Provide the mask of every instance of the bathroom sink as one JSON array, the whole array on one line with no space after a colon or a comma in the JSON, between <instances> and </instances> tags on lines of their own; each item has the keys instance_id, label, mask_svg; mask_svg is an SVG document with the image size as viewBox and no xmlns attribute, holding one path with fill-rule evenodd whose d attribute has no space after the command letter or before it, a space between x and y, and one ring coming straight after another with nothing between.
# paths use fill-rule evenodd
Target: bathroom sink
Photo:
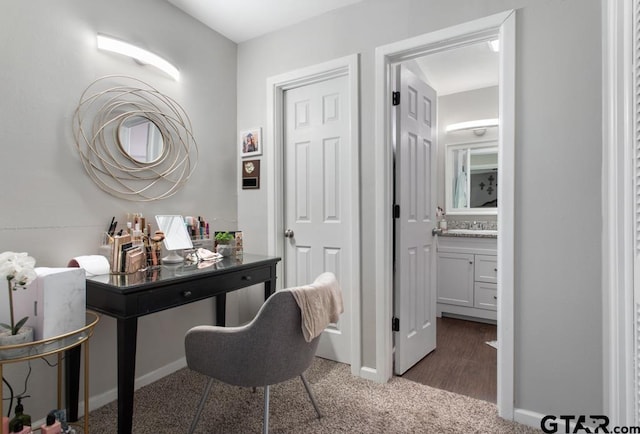
<instances>
[{"instance_id":1,"label":"bathroom sink","mask_svg":"<svg viewBox=\"0 0 640 434\"><path fill-rule=\"evenodd\" d=\"M481 229L450 229L446 232L450 234L469 235L493 235L497 236L499 231L495 230Z\"/></svg>"}]
</instances>

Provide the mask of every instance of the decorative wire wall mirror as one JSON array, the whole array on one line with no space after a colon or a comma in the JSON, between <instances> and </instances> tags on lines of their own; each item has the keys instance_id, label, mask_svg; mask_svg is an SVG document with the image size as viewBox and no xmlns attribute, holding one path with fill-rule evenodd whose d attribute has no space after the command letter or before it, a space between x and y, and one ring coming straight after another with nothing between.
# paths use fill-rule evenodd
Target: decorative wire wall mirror
<instances>
[{"instance_id":1,"label":"decorative wire wall mirror","mask_svg":"<svg viewBox=\"0 0 640 434\"><path fill-rule=\"evenodd\" d=\"M188 180L196 168L198 159L198 148L192 133L191 122L183 108L175 101L142 81L128 76L112 75L96 79L82 94L73 118L74 137L84 168L94 182L104 191L116 197L134 201L151 201L168 198L176 193Z\"/></svg>"}]
</instances>

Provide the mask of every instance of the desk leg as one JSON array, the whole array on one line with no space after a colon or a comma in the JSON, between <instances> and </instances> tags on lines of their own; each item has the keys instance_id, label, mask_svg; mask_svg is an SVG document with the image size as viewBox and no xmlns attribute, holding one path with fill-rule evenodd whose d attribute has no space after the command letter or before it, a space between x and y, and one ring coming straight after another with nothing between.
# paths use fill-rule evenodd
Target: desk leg
<instances>
[{"instance_id":1,"label":"desk leg","mask_svg":"<svg viewBox=\"0 0 640 434\"><path fill-rule=\"evenodd\" d=\"M118 434L131 434L132 430L133 407L134 403L134 391L137 333L137 318L130 318L128 319L118 319L117 324L117 332L118 394Z\"/></svg>"},{"instance_id":2,"label":"desk leg","mask_svg":"<svg viewBox=\"0 0 640 434\"><path fill-rule=\"evenodd\" d=\"M264 294L265 302L275 291L275 280L266 280L264 284Z\"/></svg>"},{"instance_id":3,"label":"desk leg","mask_svg":"<svg viewBox=\"0 0 640 434\"><path fill-rule=\"evenodd\" d=\"M224 327L226 324L226 294L220 294L215 297L216 309L216 326L220 326Z\"/></svg>"},{"instance_id":4,"label":"desk leg","mask_svg":"<svg viewBox=\"0 0 640 434\"><path fill-rule=\"evenodd\" d=\"M76 422L78 419L79 382L80 377L81 351L79 345L71 349L65 351L65 357L65 396L65 400L67 412L67 420L71 422Z\"/></svg>"}]
</instances>

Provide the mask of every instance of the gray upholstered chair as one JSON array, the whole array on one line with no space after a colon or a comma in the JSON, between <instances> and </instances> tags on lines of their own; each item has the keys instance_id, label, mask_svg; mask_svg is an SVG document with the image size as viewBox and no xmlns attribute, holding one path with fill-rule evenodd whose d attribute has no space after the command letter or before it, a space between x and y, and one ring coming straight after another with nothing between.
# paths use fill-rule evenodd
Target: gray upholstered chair
<instances>
[{"instance_id":1,"label":"gray upholstered chair","mask_svg":"<svg viewBox=\"0 0 640 434\"><path fill-rule=\"evenodd\" d=\"M272 295L263 305L253 320L248 325L237 327L197 326L188 331L185 338L185 348L187 364L190 369L210 377L204 391L189 432L193 433L213 383L214 379L233 385L248 387L264 387L264 411L263 432L268 433L269 407L269 386L300 376L319 419L321 415L308 383L303 374L311 364L314 358L320 337L316 337L308 343L303 336L301 325L301 312L291 292L285 289Z\"/></svg>"}]
</instances>

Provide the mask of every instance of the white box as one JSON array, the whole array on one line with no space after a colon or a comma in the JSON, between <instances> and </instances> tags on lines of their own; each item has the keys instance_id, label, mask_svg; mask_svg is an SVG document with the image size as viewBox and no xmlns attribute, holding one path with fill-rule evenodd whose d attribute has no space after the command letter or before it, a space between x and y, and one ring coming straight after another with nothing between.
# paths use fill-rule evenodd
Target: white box
<instances>
[{"instance_id":1,"label":"white box","mask_svg":"<svg viewBox=\"0 0 640 434\"><path fill-rule=\"evenodd\" d=\"M24 289L20 288L13 292L14 308L14 318L16 322L27 315L29 318L26 324L34 328L34 336L36 340L46 339L77 330L85 326L86 318L86 282L84 269L78 268L57 268L35 267L37 278Z\"/></svg>"}]
</instances>

